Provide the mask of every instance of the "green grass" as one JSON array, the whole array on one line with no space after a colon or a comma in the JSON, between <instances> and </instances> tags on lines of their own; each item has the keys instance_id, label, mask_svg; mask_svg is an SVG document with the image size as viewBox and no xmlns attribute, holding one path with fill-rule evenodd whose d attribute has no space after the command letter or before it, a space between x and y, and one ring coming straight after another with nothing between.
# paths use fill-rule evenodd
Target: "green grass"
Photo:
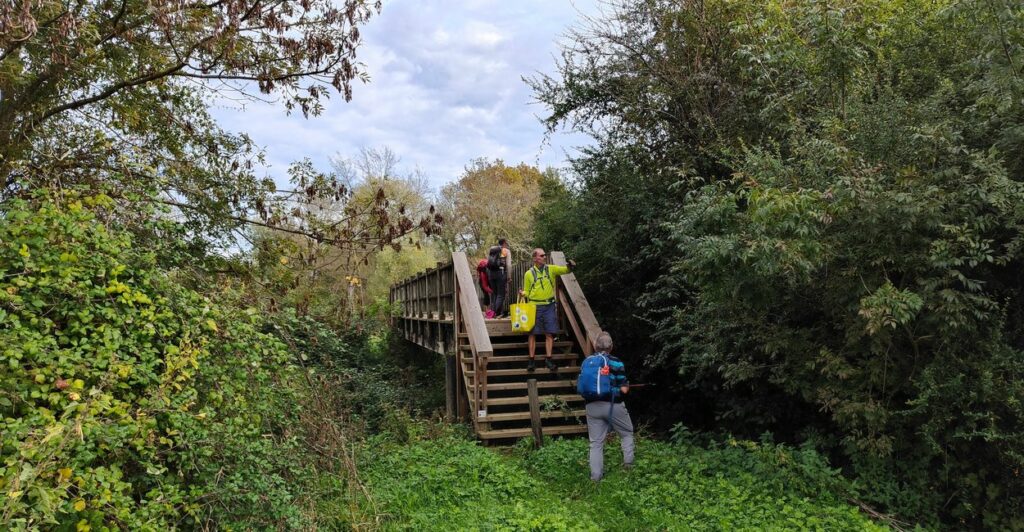
<instances>
[{"instance_id":1,"label":"green grass","mask_svg":"<svg viewBox=\"0 0 1024 532\"><path fill-rule=\"evenodd\" d=\"M385 530L880 530L885 528L869 520L839 495L850 488L814 451L795 450L781 446L748 442L730 442L711 449L640 439L638 443L636 467L628 472L621 469L621 453L617 444L606 445L606 478L598 485L588 481L587 442L583 439L549 441L540 451L530 451L525 443L507 452L482 447L473 441L449 435L434 440L382 445L378 440L364 452L364 480L368 483L380 511L385 513Z\"/></svg>"}]
</instances>

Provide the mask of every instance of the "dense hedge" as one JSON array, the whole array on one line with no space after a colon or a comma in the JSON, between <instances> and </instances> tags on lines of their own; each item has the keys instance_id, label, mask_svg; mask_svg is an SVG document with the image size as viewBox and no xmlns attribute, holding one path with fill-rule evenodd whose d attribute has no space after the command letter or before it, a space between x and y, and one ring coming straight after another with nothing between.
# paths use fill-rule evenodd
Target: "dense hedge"
<instances>
[{"instance_id":1,"label":"dense hedge","mask_svg":"<svg viewBox=\"0 0 1024 532\"><path fill-rule=\"evenodd\" d=\"M549 105L552 128L562 124L593 135L598 143L574 163L579 180L568 195L548 191L537 221L545 245L574 254L603 324L618 336L628 364L662 383L656 418L756 435L763 431L825 449L869 487L865 494L874 504L913 520L998 529L1024 529L1024 275L1024 6L1016 1L847 0L654 2L616 1L603 18L575 33L556 77L534 80L538 98Z\"/></svg>"},{"instance_id":2,"label":"dense hedge","mask_svg":"<svg viewBox=\"0 0 1024 532\"><path fill-rule=\"evenodd\" d=\"M156 267L158 246L136 247L131 236L105 221L112 202L102 195L33 201L11 200L3 205L0 246L0 529L33 529L76 526L80 530L108 527L135 530L181 527L300 527L306 502L298 499L305 466L300 454L296 372L289 352L278 338L260 332L261 318L255 313L227 307L174 281L173 275Z\"/></svg>"}]
</instances>

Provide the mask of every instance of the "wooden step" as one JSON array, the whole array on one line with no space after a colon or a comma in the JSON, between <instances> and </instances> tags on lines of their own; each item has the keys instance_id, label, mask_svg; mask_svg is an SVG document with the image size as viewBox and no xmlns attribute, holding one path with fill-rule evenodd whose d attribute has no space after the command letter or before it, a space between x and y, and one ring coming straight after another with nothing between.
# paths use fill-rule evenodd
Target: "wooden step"
<instances>
[{"instance_id":1,"label":"wooden step","mask_svg":"<svg viewBox=\"0 0 1024 532\"><path fill-rule=\"evenodd\" d=\"M494 422L518 420L526 420L531 419L531 414L528 412L514 412L508 413L488 414L478 421L485 422ZM580 409L565 412L558 410L541 411L539 414L542 419L576 417L584 417L586 414L586 410Z\"/></svg>"},{"instance_id":2,"label":"wooden step","mask_svg":"<svg viewBox=\"0 0 1024 532\"><path fill-rule=\"evenodd\" d=\"M492 343L492 349L495 351L502 350L521 349L525 350L528 349L528 342ZM562 340L553 342L553 346L556 348L563 347L571 347L575 344L572 341ZM537 346L542 352L544 348L544 340L539 340L537 342ZM471 347L467 344L459 346L461 350L467 351L471 351ZM460 337L466 335L460 333Z\"/></svg>"},{"instance_id":3,"label":"wooden step","mask_svg":"<svg viewBox=\"0 0 1024 532\"><path fill-rule=\"evenodd\" d=\"M488 398L486 404L490 406L524 405L529 403L529 397L524 395L524 396L496 398ZM568 403L575 402L582 402L583 398L577 394L552 394L548 395L539 395L541 404L549 398L555 398L560 401Z\"/></svg>"},{"instance_id":4,"label":"wooden step","mask_svg":"<svg viewBox=\"0 0 1024 532\"><path fill-rule=\"evenodd\" d=\"M487 377L518 376L534 375L541 376L555 374L563 374L570 375L579 373L580 369L578 366L565 366L559 367L557 371L553 372L544 367L542 361L534 372L529 372L525 367L512 369L495 369L487 368ZM466 368L467 373L473 370Z\"/></svg>"},{"instance_id":5,"label":"wooden step","mask_svg":"<svg viewBox=\"0 0 1024 532\"><path fill-rule=\"evenodd\" d=\"M489 391L527 390L527 382L513 382L511 383L488 383L486 388ZM557 380L553 381L538 381L537 384L538 389L555 388L575 388L577 382L573 380Z\"/></svg>"},{"instance_id":6,"label":"wooden step","mask_svg":"<svg viewBox=\"0 0 1024 532\"><path fill-rule=\"evenodd\" d=\"M531 333L527 332L516 332L512 330L511 323L507 320L490 320L485 323L487 332L490 337L504 337L513 336L524 337ZM556 336L564 336L567 334L563 329L555 333ZM458 337L463 337L468 338L468 333L460 333Z\"/></svg>"},{"instance_id":7,"label":"wooden step","mask_svg":"<svg viewBox=\"0 0 1024 532\"><path fill-rule=\"evenodd\" d=\"M516 362L526 362L530 359L528 355L497 355L488 357L489 363ZM552 358L555 360L567 360L571 361L579 359L579 355L572 353L562 353L560 354L553 354ZM544 355L536 355L538 366L544 366ZM463 357L462 362L473 363L473 357Z\"/></svg>"},{"instance_id":8,"label":"wooden step","mask_svg":"<svg viewBox=\"0 0 1024 532\"><path fill-rule=\"evenodd\" d=\"M524 428L501 429L491 430L482 430L478 432L478 436L482 439L491 439L522 438L532 435L532 429L528 427ZM588 432L585 423L578 425L564 425L544 427L542 433L546 436L570 434L579 434Z\"/></svg>"}]
</instances>

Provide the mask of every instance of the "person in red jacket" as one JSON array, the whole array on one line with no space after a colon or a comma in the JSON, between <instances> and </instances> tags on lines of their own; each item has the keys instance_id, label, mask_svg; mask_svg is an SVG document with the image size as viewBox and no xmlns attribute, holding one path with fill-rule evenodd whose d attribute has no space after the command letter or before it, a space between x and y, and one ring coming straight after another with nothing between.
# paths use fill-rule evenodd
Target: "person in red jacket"
<instances>
[{"instance_id":1,"label":"person in red jacket","mask_svg":"<svg viewBox=\"0 0 1024 532\"><path fill-rule=\"evenodd\" d=\"M484 305L490 305L493 297L493 290L488 280L487 259L483 259L479 261L477 268L478 275L481 288L484 293ZM493 309L487 307L486 311L487 317L492 317L494 314Z\"/></svg>"}]
</instances>

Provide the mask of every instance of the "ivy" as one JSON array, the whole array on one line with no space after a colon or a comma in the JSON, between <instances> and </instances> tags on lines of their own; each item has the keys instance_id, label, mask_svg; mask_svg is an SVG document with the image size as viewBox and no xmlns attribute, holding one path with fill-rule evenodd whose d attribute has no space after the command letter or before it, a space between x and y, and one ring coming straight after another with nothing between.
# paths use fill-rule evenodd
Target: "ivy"
<instances>
[{"instance_id":1,"label":"ivy","mask_svg":"<svg viewBox=\"0 0 1024 532\"><path fill-rule=\"evenodd\" d=\"M303 522L302 508L296 505L304 464L288 455L299 451L297 372L292 355L278 338L261 332L261 318L255 313L239 312L176 282L172 273L159 269L155 252L134 246L131 235L106 222L112 203L106 196L66 195L5 202L0 230L0 497L0 526L18 531L72 526L80 530L115 528L138 530L199 526L248 527L253 525L295 528Z\"/></svg>"}]
</instances>

